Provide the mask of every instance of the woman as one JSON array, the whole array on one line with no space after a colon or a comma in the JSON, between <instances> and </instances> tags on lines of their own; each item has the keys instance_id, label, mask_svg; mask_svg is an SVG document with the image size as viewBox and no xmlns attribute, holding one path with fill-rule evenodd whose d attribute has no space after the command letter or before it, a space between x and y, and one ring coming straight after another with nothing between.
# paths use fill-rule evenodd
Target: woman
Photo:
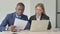
<instances>
[{"instance_id":1,"label":"woman","mask_svg":"<svg viewBox=\"0 0 60 34\"><path fill-rule=\"evenodd\" d=\"M49 18L46 14L45 12L44 5L41 3L40 3L36 5L35 8L35 15L31 16L29 20L31 26L32 19L33 20L49 20ZM51 29L51 25L50 20L47 28L49 31Z\"/></svg>"}]
</instances>

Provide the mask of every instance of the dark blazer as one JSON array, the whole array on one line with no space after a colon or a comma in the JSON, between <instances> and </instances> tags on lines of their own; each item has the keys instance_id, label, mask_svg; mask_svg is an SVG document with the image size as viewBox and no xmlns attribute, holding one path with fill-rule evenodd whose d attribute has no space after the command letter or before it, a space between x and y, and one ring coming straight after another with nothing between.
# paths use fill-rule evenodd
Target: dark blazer
<instances>
[{"instance_id":1,"label":"dark blazer","mask_svg":"<svg viewBox=\"0 0 60 34\"><path fill-rule=\"evenodd\" d=\"M14 13L8 14L4 20L2 22L0 26L0 31L5 31L6 25L10 26L13 25L14 25L15 18L16 16L16 12ZM23 20L27 20L28 21L28 17L25 15L21 15L21 19ZM29 24L28 22L26 26L25 29L29 29ZM18 24L17 23L17 25L18 25Z\"/></svg>"},{"instance_id":2,"label":"dark blazer","mask_svg":"<svg viewBox=\"0 0 60 34\"><path fill-rule=\"evenodd\" d=\"M46 15L42 14L41 18L39 19L42 20L49 20L49 17ZM36 20L36 15L32 15L34 16L31 16L29 20L31 26L31 24L32 20ZM50 20L47 28L49 31L51 29L51 25Z\"/></svg>"}]
</instances>

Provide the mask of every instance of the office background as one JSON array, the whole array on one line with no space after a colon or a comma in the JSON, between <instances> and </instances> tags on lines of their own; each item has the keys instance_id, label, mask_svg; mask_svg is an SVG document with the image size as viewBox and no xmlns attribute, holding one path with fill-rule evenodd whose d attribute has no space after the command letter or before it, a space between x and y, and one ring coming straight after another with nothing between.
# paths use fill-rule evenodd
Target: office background
<instances>
[{"instance_id":1,"label":"office background","mask_svg":"<svg viewBox=\"0 0 60 34\"><path fill-rule=\"evenodd\" d=\"M44 3L45 8L46 12L46 14L50 17L51 25L52 23L52 28L53 30L56 26L56 0L0 0L0 25L2 21L6 16L7 14L15 12L15 8L17 3L19 2L23 2L25 5L25 10L24 14L28 16L28 18L33 15L34 15L35 11L34 13L35 9L35 5L38 3Z\"/></svg>"}]
</instances>

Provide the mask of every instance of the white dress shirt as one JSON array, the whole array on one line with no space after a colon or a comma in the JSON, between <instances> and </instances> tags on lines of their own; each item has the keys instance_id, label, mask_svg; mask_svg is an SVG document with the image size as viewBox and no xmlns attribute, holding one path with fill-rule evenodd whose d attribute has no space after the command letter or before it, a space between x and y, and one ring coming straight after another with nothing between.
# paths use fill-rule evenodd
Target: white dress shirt
<instances>
[{"instance_id":1,"label":"white dress shirt","mask_svg":"<svg viewBox=\"0 0 60 34\"><path fill-rule=\"evenodd\" d=\"M39 20L40 20L41 16L36 16L36 19Z\"/></svg>"}]
</instances>

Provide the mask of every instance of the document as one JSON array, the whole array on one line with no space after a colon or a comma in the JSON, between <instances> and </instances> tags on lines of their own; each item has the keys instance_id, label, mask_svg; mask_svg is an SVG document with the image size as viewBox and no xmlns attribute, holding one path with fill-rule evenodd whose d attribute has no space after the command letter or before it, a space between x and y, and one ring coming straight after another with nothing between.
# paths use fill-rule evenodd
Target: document
<instances>
[{"instance_id":1,"label":"document","mask_svg":"<svg viewBox=\"0 0 60 34\"><path fill-rule=\"evenodd\" d=\"M24 29L26 26L28 22L28 21L23 20L16 18L15 19L14 26L16 26L16 29L20 29L24 30Z\"/></svg>"}]
</instances>

